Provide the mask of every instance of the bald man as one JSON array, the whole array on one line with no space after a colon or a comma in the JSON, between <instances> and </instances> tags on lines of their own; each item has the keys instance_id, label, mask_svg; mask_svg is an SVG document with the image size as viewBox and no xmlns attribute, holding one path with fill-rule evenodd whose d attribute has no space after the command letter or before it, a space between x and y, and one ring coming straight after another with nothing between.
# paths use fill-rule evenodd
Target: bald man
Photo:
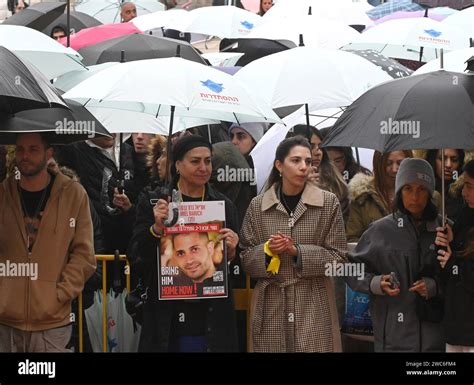
<instances>
[{"instance_id":1,"label":"bald man","mask_svg":"<svg viewBox=\"0 0 474 385\"><path fill-rule=\"evenodd\" d=\"M120 15L121 17L121 22L128 22L133 19L137 16L137 12L135 4L131 2L126 2L122 4L121 9Z\"/></svg>"}]
</instances>

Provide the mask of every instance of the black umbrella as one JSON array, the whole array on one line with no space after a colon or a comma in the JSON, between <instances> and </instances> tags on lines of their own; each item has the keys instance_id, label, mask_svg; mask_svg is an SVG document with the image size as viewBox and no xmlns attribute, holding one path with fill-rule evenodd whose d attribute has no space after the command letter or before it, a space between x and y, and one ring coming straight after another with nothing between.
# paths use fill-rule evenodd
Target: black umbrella
<instances>
[{"instance_id":1,"label":"black umbrella","mask_svg":"<svg viewBox=\"0 0 474 385\"><path fill-rule=\"evenodd\" d=\"M127 62L132 61L159 58L175 57L178 45L180 48L181 56L185 59L204 64L206 64L204 60L195 49L189 43L179 40L172 39L142 34L133 34L131 35L123 36L83 48L79 52L83 57L83 61L87 66L108 62L118 62L122 61L122 50L124 53L124 60Z\"/></svg>"},{"instance_id":2,"label":"black umbrella","mask_svg":"<svg viewBox=\"0 0 474 385\"><path fill-rule=\"evenodd\" d=\"M70 12L70 27L71 33L76 33L83 29L98 26L103 24L100 21L89 15L81 12ZM49 24L42 32L50 36L53 28L58 25L63 27L66 33L67 18L67 14L63 13L56 19Z\"/></svg>"},{"instance_id":3,"label":"black umbrella","mask_svg":"<svg viewBox=\"0 0 474 385\"><path fill-rule=\"evenodd\" d=\"M384 152L415 149L474 148L474 76L441 70L395 80L376 86L365 93L349 106L337 121L324 141L323 146L359 147L373 149ZM444 150L441 157L444 158Z\"/></svg>"},{"instance_id":4,"label":"black umbrella","mask_svg":"<svg viewBox=\"0 0 474 385\"><path fill-rule=\"evenodd\" d=\"M474 5L474 0L414 0L413 2L423 6L431 8L440 7L451 7L449 8L460 10Z\"/></svg>"},{"instance_id":5,"label":"black umbrella","mask_svg":"<svg viewBox=\"0 0 474 385\"><path fill-rule=\"evenodd\" d=\"M57 91L38 69L26 61L21 60L13 53L0 45L0 61L1 65L0 78L0 113L12 114L24 110L39 108L44 108L53 106L67 108L66 104Z\"/></svg>"},{"instance_id":6,"label":"black umbrella","mask_svg":"<svg viewBox=\"0 0 474 385\"><path fill-rule=\"evenodd\" d=\"M351 52L360 56L378 66L390 75L393 79L409 76L413 73L413 71L399 63L395 60L387 57L377 51L370 49L365 50L345 50Z\"/></svg>"},{"instance_id":7,"label":"black umbrella","mask_svg":"<svg viewBox=\"0 0 474 385\"><path fill-rule=\"evenodd\" d=\"M253 38L246 39L223 39L220 44L220 52L240 52L245 54L237 61L236 66L244 66L253 61L272 54L296 47L295 43L291 41L281 40L274 40Z\"/></svg>"},{"instance_id":8,"label":"black umbrella","mask_svg":"<svg viewBox=\"0 0 474 385\"><path fill-rule=\"evenodd\" d=\"M64 2L45 2L43 3L38 3L31 6L16 14L4 21L3 25L14 25L25 26L36 30L41 31L64 12L67 4Z\"/></svg>"},{"instance_id":9,"label":"black umbrella","mask_svg":"<svg viewBox=\"0 0 474 385\"><path fill-rule=\"evenodd\" d=\"M67 103L70 109L58 108L46 108L23 111L17 113L13 115L0 115L0 144L15 144L17 134L27 132L50 133L49 139L53 145L65 144L90 139L99 136L106 136L110 137L111 135L99 121L84 107L79 103L68 99Z\"/></svg>"}]
</instances>

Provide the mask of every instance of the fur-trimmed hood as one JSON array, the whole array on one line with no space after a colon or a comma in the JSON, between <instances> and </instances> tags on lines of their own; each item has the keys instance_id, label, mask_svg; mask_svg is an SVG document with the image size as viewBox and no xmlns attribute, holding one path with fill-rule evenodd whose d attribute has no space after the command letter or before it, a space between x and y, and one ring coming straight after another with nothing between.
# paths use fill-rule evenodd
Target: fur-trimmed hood
<instances>
[{"instance_id":1,"label":"fur-trimmed hood","mask_svg":"<svg viewBox=\"0 0 474 385\"><path fill-rule=\"evenodd\" d=\"M365 194L371 195L375 194L378 195L373 184L374 178L373 176L370 176L363 173L357 173L351 180L348 186L349 190L349 196L351 201L356 200L360 200Z\"/></svg>"}]
</instances>

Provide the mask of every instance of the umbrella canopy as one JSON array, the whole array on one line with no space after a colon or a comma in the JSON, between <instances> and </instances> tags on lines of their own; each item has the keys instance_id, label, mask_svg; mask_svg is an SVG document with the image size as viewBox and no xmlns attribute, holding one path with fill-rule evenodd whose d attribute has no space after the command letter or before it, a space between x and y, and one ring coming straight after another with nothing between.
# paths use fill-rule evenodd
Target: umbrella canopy
<instances>
[{"instance_id":1,"label":"umbrella canopy","mask_svg":"<svg viewBox=\"0 0 474 385\"><path fill-rule=\"evenodd\" d=\"M382 69L389 74L392 79L405 77L411 75L413 71L399 63L395 60L388 58L378 52L374 50L346 50L362 57L374 64L378 66Z\"/></svg>"},{"instance_id":2,"label":"umbrella canopy","mask_svg":"<svg viewBox=\"0 0 474 385\"><path fill-rule=\"evenodd\" d=\"M304 16L295 16L283 18L273 18L253 30L247 37L250 38L289 40L299 45L301 34L303 37L304 45L309 47L332 48L337 49L357 39L360 34L354 29L342 23L335 21L323 19L314 15L308 15Z\"/></svg>"},{"instance_id":3,"label":"umbrella canopy","mask_svg":"<svg viewBox=\"0 0 474 385\"><path fill-rule=\"evenodd\" d=\"M461 29L465 34L466 39L470 38L474 38L474 6L469 8L465 9L447 17L442 23L450 27L456 27Z\"/></svg>"},{"instance_id":4,"label":"umbrella canopy","mask_svg":"<svg viewBox=\"0 0 474 385\"><path fill-rule=\"evenodd\" d=\"M387 21L399 19L412 18L417 18L424 17L427 11L413 11L409 12L405 11L399 11L386 16L376 20L373 25L370 25L366 28L369 28L375 25L381 24ZM436 21L441 21L449 16L445 13L440 13L436 12L436 8L431 11L425 16Z\"/></svg>"},{"instance_id":5,"label":"umbrella canopy","mask_svg":"<svg viewBox=\"0 0 474 385\"><path fill-rule=\"evenodd\" d=\"M398 150L443 148L474 148L474 76L449 71L437 71L395 80L375 87L364 94L349 107L338 120L323 143L327 146L351 146L375 149L381 152L388 152Z\"/></svg>"},{"instance_id":6,"label":"umbrella canopy","mask_svg":"<svg viewBox=\"0 0 474 385\"><path fill-rule=\"evenodd\" d=\"M457 9L459 10L467 8L474 5L474 0L414 0L414 3L416 3L423 6L432 8L439 7L448 7L453 9Z\"/></svg>"},{"instance_id":7,"label":"umbrella canopy","mask_svg":"<svg viewBox=\"0 0 474 385\"><path fill-rule=\"evenodd\" d=\"M2 64L2 69L0 73L0 111L4 114L10 115L25 110L39 108L44 108L53 106L65 109L67 108L66 104L59 95L55 89L44 76L36 68L26 61L23 61L13 53L0 45L0 61Z\"/></svg>"},{"instance_id":8,"label":"umbrella canopy","mask_svg":"<svg viewBox=\"0 0 474 385\"><path fill-rule=\"evenodd\" d=\"M146 31L155 29L160 28L168 28L176 30L183 31L190 23L192 19L191 13L187 11L180 9L174 9L167 11L160 11L136 17L131 22L141 30Z\"/></svg>"},{"instance_id":9,"label":"umbrella canopy","mask_svg":"<svg viewBox=\"0 0 474 385\"><path fill-rule=\"evenodd\" d=\"M44 34L33 29L21 26L5 25L0 24L0 46L3 46L14 52L21 58L27 60L39 69L48 79L52 79L70 71L85 68L81 61L82 57L75 51L60 44Z\"/></svg>"},{"instance_id":10,"label":"umbrella canopy","mask_svg":"<svg viewBox=\"0 0 474 385\"><path fill-rule=\"evenodd\" d=\"M346 25L367 25L373 21L367 16L367 12L374 8L366 2L359 2L357 3L346 0L300 0L296 1L292 0L281 0L268 10L263 17L264 23L274 18L291 17L298 17L310 14L315 15L321 18L342 23Z\"/></svg>"},{"instance_id":11,"label":"umbrella canopy","mask_svg":"<svg viewBox=\"0 0 474 385\"><path fill-rule=\"evenodd\" d=\"M123 109L151 114L156 117L163 116L171 116L174 109L176 116L183 117L220 120L243 123L262 121L274 122L280 120L269 107L259 100L253 97L249 91L234 77L207 66L190 61L175 57L171 58L143 60L120 64L108 68L90 77L66 93L65 97L81 101L87 106L109 108Z\"/></svg>"},{"instance_id":12,"label":"umbrella canopy","mask_svg":"<svg viewBox=\"0 0 474 385\"><path fill-rule=\"evenodd\" d=\"M467 66L467 62L474 54L474 47L450 52L444 55L443 60L443 69L453 72L462 72L466 71ZM436 59L427 63L418 69L414 74L420 74L440 70L440 59Z\"/></svg>"},{"instance_id":13,"label":"umbrella canopy","mask_svg":"<svg viewBox=\"0 0 474 385\"><path fill-rule=\"evenodd\" d=\"M120 8L123 1L121 0L85 0L75 6L76 11L82 12L94 17L104 24L111 23L120 23ZM128 0L136 5L136 7L138 16L159 11L164 11L165 7L163 4L158 1L148 0Z\"/></svg>"},{"instance_id":14,"label":"umbrella canopy","mask_svg":"<svg viewBox=\"0 0 474 385\"><path fill-rule=\"evenodd\" d=\"M191 21L184 31L215 36L222 38L241 38L249 35L251 31L261 23L261 17L253 13L233 6L213 6L198 8L190 12Z\"/></svg>"},{"instance_id":15,"label":"umbrella canopy","mask_svg":"<svg viewBox=\"0 0 474 385\"><path fill-rule=\"evenodd\" d=\"M376 20L389 15L393 13L401 11L408 12L418 11L422 11L425 9L420 5L415 3L411 0L393 0L383 3L375 7L371 10L366 13L372 20Z\"/></svg>"},{"instance_id":16,"label":"umbrella canopy","mask_svg":"<svg viewBox=\"0 0 474 385\"><path fill-rule=\"evenodd\" d=\"M250 152L254 164L257 184L257 192L262 193L273 166L275 150L283 139L284 140L290 129L298 124L307 124L304 109L298 109L284 118L282 123L278 123L269 128L269 129ZM309 123L313 126L319 129L332 126L336 121L338 117L342 114L342 109L335 109L321 110L309 115Z\"/></svg>"},{"instance_id":17,"label":"umbrella canopy","mask_svg":"<svg viewBox=\"0 0 474 385\"><path fill-rule=\"evenodd\" d=\"M83 62L87 65L93 65L108 62L116 62L121 61L123 51L124 61L131 61L158 58L174 57L176 53L179 45L181 57L185 59L197 62L197 63L206 64L205 60L201 56L192 45L186 42L179 40L165 38L142 34L132 34L112 39L90 46L83 48L78 52L84 57Z\"/></svg>"},{"instance_id":18,"label":"umbrella canopy","mask_svg":"<svg viewBox=\"0 0 474 385\"><path fill-rule=\"evenodd\" d=\"M277 53L254 61L241 69L234 77L242 81L254 94L258 96L273 108L306 104L312 105L312 110L337 107L350 105L354 100L370 88L382 82L391 80L390 76L380 68L357 55L343 51L318 48L298 47L293 49Z\"/></svg>"},{"instance_id":19,"label":"umbrella canopy","mask_svg":"<svg viewBox=\"0 0 474 385\"><path fill-rule=\"evenodd\" d=\"M119 110L112 108L90 107L85 107L88 111L94 115L97 119L109 132L119 134L140 133L157 134L167 136L169 133L169 126L170 118L167 116L156 117L152 115L128 110ZM189 128L210 124L221 124L218 120L191 118L184 118L176 117L174 120L172 134L183 131Z\"/></svg>"},{"instance_id":20,"label":"umbrella canopy","mask_svg":"<svg viewBox=\"0 0 474 385\"><path fill-rule=\"evenodd\" d=\"M70 36L70 47L77 50L105 41L122 36L132 34L143 33L131 23L121 23L119 24L106 24L94 27L84 29L75 34ZM65 46L67 43L67 38L65 37L58 41Z\"/></svg>"},{"instance_id":21,"label":"umbrella canopy","mask_svg":"<svg viewBox=\"0 0 474 385\"><path fill-rule=\"evenodd\" d=\"M70 12L70 26L71 34L76 33L83 29L88 28L95 27L101 25L102 23L93 17L84 13L80 12ZM56 19L50 23L47 27L43 29L43 33L50 36L53 28L58 25L63 25L66 30L67 22L67 14L63 13Z\"/></svg>"},{"instance_id":22,"label":"umbrella canopy","mask_svg":"<svg viewBox=\"0 0 474 385\"><path fill-rule=\"evenodd\" d=\"M224 39L221 43L221 50L228 52L243 53L244 55L236 62L235 66L244 66L253 61L269 55L297 47L294 42L282 40L275 40L251 38L246 38L244 39Z\"/></svg>"},{"instance_id":23,"label":"umbrella canopy","mask_svg":"<svg viewBox=\"0 0 474 385\"><path fill-rule=\"evenodd\" d=\"M447 26L445 24L423 17L421 18L415 18L392 20L373 27L361 34L348 45L343 48L356 49L374 49L388 57L412 60L418 60L425 62L433 59L439 56L438 50L442 48L446 50L455 50L469 47L469 41L465 36L464 32L459 28Z\"/></svg>"},{"instance_id":24,"label":"umbrella canopy","mask_svg":"<svg viewBox=\"0 0 474 385\"><path fill-rule=\"evenodd\" d=\"M56 88L64 92L68 91L75 86L96 73L101 71L109 67L118 64L115 62L111 62L109 63L105 63L82 68L81 70L71 71L57 78L54 84Z\"/></svg>"},{"instance_id":25,"label":"umbrella canopy","mask_svg":"<svg viewBox=\"0 0 474 385\"><path fill-rule=\"evenodd\" d=\"M41 31L64 12L67 4L64 2L47 2L43 3L38 3L30 6L22 11L15 14L3 22L4 25L15 25L28 27L36 30Z\"/></svg>"},{"instance_id":26,"label":"umbrella canopy","mask_svg":"<svg viewBox=\"0 0 474 385\"><path fill-rule=\"evenodd\" d=\"M14 115L0 115L0 144L14 144L18 133L47 133L51 134L49 138L52 145L66 144L102 136L110 137L111 135L95 117L85 108L79 103L72 101L66 101L70 109L60 108L50 108L34 109L20 112Z\"/></svg>"}]
</instances>

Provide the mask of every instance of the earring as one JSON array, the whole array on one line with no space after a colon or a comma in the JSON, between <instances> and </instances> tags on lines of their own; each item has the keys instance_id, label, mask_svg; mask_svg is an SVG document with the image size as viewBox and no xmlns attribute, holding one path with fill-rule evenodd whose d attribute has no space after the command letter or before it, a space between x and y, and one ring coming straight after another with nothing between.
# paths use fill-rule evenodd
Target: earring
<instances>
[{"instance_id":1,"label":"earring","mask_svg":"<svg viewBox=\"0 0 474 385\"><path fill-rule=\"evenodd\" d=\"M282 175L283 174L279 173L279 176L282 177Z\"/></svg>"}]
</instances>

